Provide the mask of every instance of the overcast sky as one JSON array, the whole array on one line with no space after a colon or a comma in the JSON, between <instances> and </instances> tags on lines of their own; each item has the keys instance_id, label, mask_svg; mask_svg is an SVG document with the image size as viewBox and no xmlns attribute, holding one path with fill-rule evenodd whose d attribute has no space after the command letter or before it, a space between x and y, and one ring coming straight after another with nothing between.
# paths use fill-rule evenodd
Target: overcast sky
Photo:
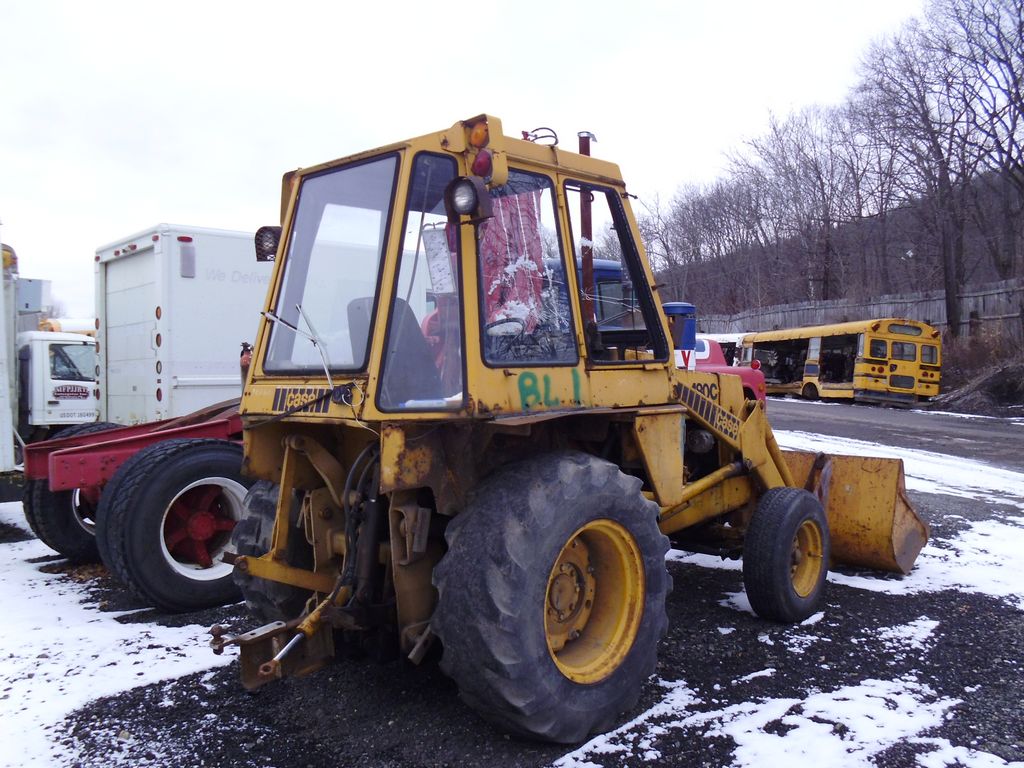
<instances>
[{"instance_id":1,"label":"overcast sky","mask_svg":"<svg viewBox=\"0 0 1024 768\"><path fill-rule=\"evenodd\" d=\"M806 105L839 103L856 80L856 65L868 43L922 12L922 0L764 0L539 2L439 3L186 0L172 3L30 0L0 0L0 237L18 252L21 276L54 280L53 295L72 317L92 317L93 255L98 247L161 222L250 231L277 220L281 173L438 129L484 111L500 117L508 134L547 125L557 130L564 148L575 149L577 130L597 134L593 154L620 164L630 189L643 200L668 199L681 184L710 182L720 173L726 153L764 130L770 113L782 115Z\"/></svg>"}]
</instances>

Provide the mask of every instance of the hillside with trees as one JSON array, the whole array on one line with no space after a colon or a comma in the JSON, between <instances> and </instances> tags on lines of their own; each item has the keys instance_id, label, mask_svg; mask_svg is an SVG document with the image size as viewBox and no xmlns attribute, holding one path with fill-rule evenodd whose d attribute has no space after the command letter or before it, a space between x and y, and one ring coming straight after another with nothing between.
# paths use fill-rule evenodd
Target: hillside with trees
<instances>
[{"instance_id":1,"label":"hillside with trees","mask_svg":"<svg viewBox=\"0 0 1024 768\"><path fill-rule=\"evenodd\" d=\"M696 302L702 314L725 314L779 304L944 289L947 318L961 320L960 294L966 286L1024 276L1024 95L1024 0L930 0L923 18L910 21L896 35L874 42L863 55L858 83L841 106L808 108L786 116L773 116L765 134L751 138L730 156L726 175L708 186L682 186L670 201L653 200L641 208L641 230L667 299ZM954 338L960 325L951 321L947 333Z\"/></svg>"}]
</instances>

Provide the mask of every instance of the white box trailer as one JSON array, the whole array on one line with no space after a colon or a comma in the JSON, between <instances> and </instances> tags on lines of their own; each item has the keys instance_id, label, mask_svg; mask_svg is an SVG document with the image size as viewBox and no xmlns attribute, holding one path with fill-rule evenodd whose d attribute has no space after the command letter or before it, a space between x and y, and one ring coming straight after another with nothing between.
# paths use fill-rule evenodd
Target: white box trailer
<instances>
[{"instance_id":1,"label":"white box trailer","mask_svg":"<svg viewBox=\"0 0 1024 768\"><path fill-rule=\"evenodd\" d=\"M98 317L100 420L127 425L181 416L241 394L239 356L242 342L253 342L274 263L256 261L252 233L165 224L161 224L100 248L96 254L96 304Z\"/></svg>"}]
</instances>

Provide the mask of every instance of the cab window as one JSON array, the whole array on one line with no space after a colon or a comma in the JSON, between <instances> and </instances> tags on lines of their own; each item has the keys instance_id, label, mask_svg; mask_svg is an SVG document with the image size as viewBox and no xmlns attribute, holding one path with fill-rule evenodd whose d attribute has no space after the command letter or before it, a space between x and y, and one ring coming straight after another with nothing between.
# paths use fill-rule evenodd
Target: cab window
<instances>
[{"instance_id":1,"label":"cab window","mask_svg":"<svg viewBox=\"0 0 1024 768\"><path fill-rule=\"evenodd\" d=\"M444 201L444 190L455 177L457 168L453 158L421 152L414 160L394 295L392 299L383 361L378 403L382 410L443 410L460 408L464 400L464 377L461 311L456 232L447 223Z\"/></svg>"},{"instance_id":2,"label":"cab window","mask_svg":"<svg viewBox=\"0 0 1024 768\"><path fill-rule=\"evenodd\" d=\"M480 224L477 230L478 268L480 278L481 344L485 363L490 366L545 365L574 365L579 361L569 299L567 275L557 225L554 188L548 176L511 170L506 184L491 190L493 216Z\"/></svg>"},{"instance_id":3,"label":"cab window","mask_svg":"<svg viewBox=\"0 0 1024 768\"><path fill-rule=\"evenodd\" d=\"M621 200L615 190L571 180L565 186L575 260L580 274L579 289L588 354L594 364L620 364L624 362L667 359L668 348L651 288L647 282L637 245L634 241ZM593 264L595 273L618 270L622 281L616 285L598 283L599 287L585 284L584 267L588 261Z\"/></svg>"},{"instance_id":4,"label":"cab window","mask_svg":"<svg viewBox=\"0 0 1024 768\"><path fill-rule=\"evenodd\" d=\"M95 346L84 344L51 344L49 349L50 371L52 379L69 381L93 381L96 362Z\"/></svg>"},{"instance_id":5,"label":"cab window","mask_svg":"<svg viewBox=\"0 0 1024 768\"><path fill-rule=\"evenodd\" d=\"M265 370L275 373L339 371L360 371L366 368L374 307L397 166L397 155L388 155L307 177L300 188L280 293L275 305Z\"/></svg>"}]
</instances>

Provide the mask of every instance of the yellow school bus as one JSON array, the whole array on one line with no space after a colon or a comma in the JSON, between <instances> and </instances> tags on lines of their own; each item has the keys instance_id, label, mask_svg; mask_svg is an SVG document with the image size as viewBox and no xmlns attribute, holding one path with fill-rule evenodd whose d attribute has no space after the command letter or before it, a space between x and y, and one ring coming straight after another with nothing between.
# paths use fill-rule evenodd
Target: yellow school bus
<instances>
[{"instance_id":1,"label":"yellow school bus","mask_svg":"<svg viewBox=\"0 0 1024 768\"><path fill-rule=\"evenodd\" d=\"M768 394L794 394L809 399L841 399L909 406L938 395L941 369L941 336L937 329L920 321L898 318L877 319L754 333L743 336L741 364L760 368L764 372Z\"/></svg>"}]
</instances>

